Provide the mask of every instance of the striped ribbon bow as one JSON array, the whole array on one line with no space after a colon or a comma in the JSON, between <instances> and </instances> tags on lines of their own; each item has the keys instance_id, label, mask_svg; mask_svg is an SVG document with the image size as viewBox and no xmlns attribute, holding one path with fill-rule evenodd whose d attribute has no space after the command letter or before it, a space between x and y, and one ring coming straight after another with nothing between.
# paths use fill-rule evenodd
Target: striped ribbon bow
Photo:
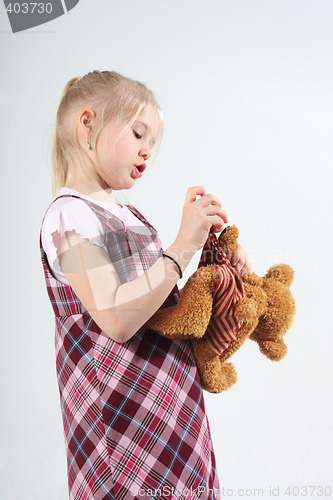
<instances>
[{"instance_id":1,"label":"striped ribbon bow","mask_svg":"<svg viewBox=\"0 0 333 500\"><path fill-rule=\"evenodd\" d=\"M213 294L213 302L212 315L205 334L205 339L216 354L221 355L228 347L232 341L236 339L237 333L243 323L237 321L234 313L237 302L245 296L242 280L239 271L232 266L227 256L221 247L214 232L211 231L202 251L198 267L200 267L213 264L219 272L221 277L220 281Z\"/></svg>"}]
</instances>

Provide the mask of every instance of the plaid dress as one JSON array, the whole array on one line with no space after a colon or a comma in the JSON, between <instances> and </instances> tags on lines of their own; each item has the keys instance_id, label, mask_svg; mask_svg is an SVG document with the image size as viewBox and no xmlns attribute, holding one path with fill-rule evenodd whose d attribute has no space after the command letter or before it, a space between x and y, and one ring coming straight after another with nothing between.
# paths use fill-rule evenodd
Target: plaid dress
<instances>
[{"instance_id":1,"label":"plaid dress","mask_svg":"<svg viewBox=\"0 0 333 500\"><path fill-rule=\"evenodd\" d=\"M68 483L70 500L99 500L114 499L121 500L158 498L183 500L199 498L203 500L219 498L219 484L214 453L200 380L189 340L170 340L155 333L143 326L126 343L118 343L106 335L93 320L70 286L59 281L53 275L44 252L40 234L40 249L47 290L55 315L55 334L56 366L67 454ZM107 240L107 249L121 283L134 280L151 267L163 251L157 231L134 206L128 207L149 229L149 235L133 233L120 219L97 204L83 198L103 224ZM177 304L179 298L179 291L177 285L161 307Z\"/></svg>"}]
</instances>

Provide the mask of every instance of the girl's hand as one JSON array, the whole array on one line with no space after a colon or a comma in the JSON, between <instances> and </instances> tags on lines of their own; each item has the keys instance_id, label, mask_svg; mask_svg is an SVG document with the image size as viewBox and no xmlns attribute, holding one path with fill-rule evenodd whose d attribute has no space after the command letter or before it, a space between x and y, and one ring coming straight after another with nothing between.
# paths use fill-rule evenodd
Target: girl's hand
<instances>
[{"instance_id":1,"label":"girl's hand","mask_svg":"<svg viewBox=\"0 0 333 500\"><path fill-rule=\"evenodd\" d=\"M249 273L253 273L253 269L248 256L241 245L239 244L238 243L235 253L232 255L231 260L231 264L242 274Z\"/></svg>"},{"instance_id":2,"label":"girl's hand","mask_svg":"<svg viewBox=\"0 0 333 500\"><path fill-rule=\"evenodd\" d=\"M226 213L221 207L221 202L218 198L211 194L206 194L205 189L201 186L188 188L183 209L182 218L180 228L177 236L176 241L196 251L202 248L207 238L211 227L217 232L222 231L224 223L229 221Z\"/></svg>"}]
</instances>

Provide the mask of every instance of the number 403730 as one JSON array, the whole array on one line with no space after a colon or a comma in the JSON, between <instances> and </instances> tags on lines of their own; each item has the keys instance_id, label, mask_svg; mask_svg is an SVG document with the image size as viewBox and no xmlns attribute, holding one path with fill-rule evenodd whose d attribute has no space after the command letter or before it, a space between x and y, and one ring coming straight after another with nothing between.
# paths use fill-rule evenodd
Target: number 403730
<instances>
[{"instance_id":1,"label":"number 403730","mask_svg":"<svg viewBox=\"0 0 333 500\"><path fill-rule=\"evenodd\" d=\"M285 495L295 497L305 497L309 498L315 495L318 497L327 497L331 496L332 490L331 486L289 486L284 492Z\"/></svg>"},{"instance_id":2,"label":"number 403730","mask_svg":"<svg viewBox=\"0 0 333 500\"><path fill-rule=\"evenodd\" d=\"M37 3L32 2L28 2L20 3L14 2L16 3L9 3L7 7L6 6L6 11L11 14L13 13L16 14L42 14L46 13L48 14L52 13L52 3L37 2Z\"/></svg>"}]
</instances>

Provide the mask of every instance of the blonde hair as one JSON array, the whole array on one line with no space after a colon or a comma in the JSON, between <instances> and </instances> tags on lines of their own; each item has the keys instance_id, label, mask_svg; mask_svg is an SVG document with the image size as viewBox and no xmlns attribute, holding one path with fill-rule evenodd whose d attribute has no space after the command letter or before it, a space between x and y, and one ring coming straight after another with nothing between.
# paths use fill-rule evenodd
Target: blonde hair
<instances>
[{"instance_id":1,"label":"blonde hair","mask_svg":"<svg viewBox=\"0 0 333 500\"><path fill-rule=\"evenodd\" d=\"M66 85L61 95L56 115L52 149L52 192L55 197L60 189L66 182L71 161L75 156L79 156L83 169L90 158L86 151L81 146L78 138L76 122L79 111L85 107L91 108L96 114L96 123L91 137L93 149L103 127L108 124L111 120L116 119L124 123L124 127L130 127L143 111L150 108L156 111L159 117L159 130L153 150L153 155L147 165L151 165L160 145L163 132L163 115L152 92L141 82L126 77L116 72L95 70L82 77L72 78Z\"/></svg>"}]
</instances>

